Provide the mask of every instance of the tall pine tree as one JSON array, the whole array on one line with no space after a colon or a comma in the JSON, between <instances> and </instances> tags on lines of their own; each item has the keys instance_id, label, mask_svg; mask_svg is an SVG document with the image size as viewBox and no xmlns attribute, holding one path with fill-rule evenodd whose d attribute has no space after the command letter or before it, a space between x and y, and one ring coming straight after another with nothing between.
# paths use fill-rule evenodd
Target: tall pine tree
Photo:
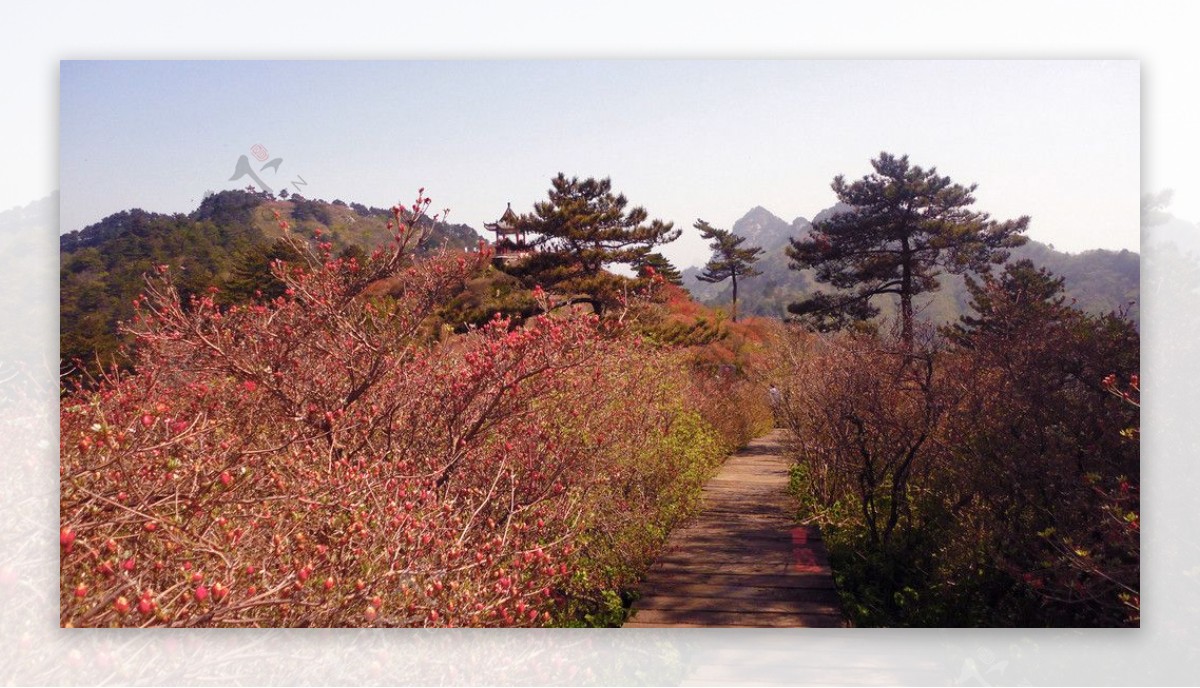
<instances>
[{"instance_id":1,"label":"tall pine tree","mask_svg":"<svg viewBox=\"0 0 1200 688\"><path fill-rule=\"evenodd\" d=\"M957 274L987 272L991 265L1003 263L1010 253L1005 249L1025 244L1029 217L1002 222L992 220L987 213L970 210L976 185L963 186L937 174L936 168L925 169L910 164L907 156L897 157L885 152L871 162L875 172L851 183L839 174L831 185L839 201L851 208L815 225L808 237L791 240L787 252L793 269L815 268L816 281L833 286L837 292L818 292L804 301L790 305L788 310L811 320L866 319L879 312L870 299L887 293L899 297L903 343L911 350L913 343L914 297L939 289L937 278L944 270Z\"/></svg>"},{"instance_id":2,"label":"tall pine tree","mask_svg":"<svg viewBox=\"0 0 1200 688\"><path fill-rule=\"evenodd\" d=\"M730 278L732 282L732 321L737 322L738 277L746 278L761 275L760 271L753 267L763 252L761 247L740 247L746 238L738 236L730 231L711 227L706 221L698 220L694 225L704 239L712 241L709 245L714 254L696 279L710 283L718 283Z\"/></svg>"}]
</instances>

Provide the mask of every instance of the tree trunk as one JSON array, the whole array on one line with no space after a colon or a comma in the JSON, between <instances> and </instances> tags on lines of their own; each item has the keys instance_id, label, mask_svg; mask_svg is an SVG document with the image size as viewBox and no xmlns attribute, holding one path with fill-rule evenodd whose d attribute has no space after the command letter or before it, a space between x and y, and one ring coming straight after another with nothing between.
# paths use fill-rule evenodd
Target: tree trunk
<instances>
[{"instance_id":1,"label":"tree trunk","mask_svg":"<svg viewBox=\"0 0 1200 688\"><path fill-rule=\"evenodd\" d=\"M913 318L913 291L911 266L912 262L912 254L907 239L903 239L902 244L903 249L901 267L902 271L901 302L902 336L903 343L907 353L911 354L913 350L914 339Z\"/></svg>"},{"instance_id":2,"label":"tree trunk","mask_svg":"<svg viewBox=\"0 0 1200 688\"><path fill-rule=\"evenodd\" d=\"M732 321L736 323L737 321L737 281L736 274L732 274L732 286L733 290L732 295Z\"/></svg>"}]
</instances>

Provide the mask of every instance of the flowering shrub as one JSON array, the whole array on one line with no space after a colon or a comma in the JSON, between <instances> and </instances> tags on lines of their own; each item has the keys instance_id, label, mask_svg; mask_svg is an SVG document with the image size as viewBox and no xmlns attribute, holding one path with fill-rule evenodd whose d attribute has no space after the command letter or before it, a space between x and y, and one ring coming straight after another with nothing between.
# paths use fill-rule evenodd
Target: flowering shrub
<instances>
[{"instance_id":1,"label":"flowering shrub","mask_svg":"<svg viewBox=\"0 0 1200 688\"><path fill-rule=\"evenodd\" d=\"M783 375L784 420L794 432L797 461L792 478L806 517L822 524L847 611L859 625L984 626L1118 626L1139 624L1140 529L1137 397L1138 336L1130 324L1117 316L1089 317L1051 298L1031 300L1028 289L1005 291L988 282L990 301L979 306L980 317L911 353L884 337L798 334L773 352Z\"/></svg>"},{"instance_id":2,"label":"flowering shrub","mask_svg":"<svg viewBox=\"0 0 1200 688\"><path fill-rule=\"evenodd\" d=\"M489 253L445 254L414 264L408 258L429 201L421 196L411 208L394 208L395 243L364 259L332 257L329 243L301 247L312 259L308 265L274 265L285 291L275 298L221 308L214 293L181 301L166 265L150 276L129 329L137 338L136 374L112 374L98 385L66 392L61 404L61 623L76 626L342 626L543 625L556 620L570 594L581 594L581 578L612 584L600 571L648 559L644 551L678 515L716 453L674 454L672 444L708 435L679 397L687 383L664 358L590 314L531 318L519 329L503 318L440 343L423 330L430 314L485 266ZM654 529L621 557L633 527Z\"/></svg>"},{"instance_id":3,"label":"flowering shrub","mask_svg":"<svg viewBox=\"0 0 1200 688\"><path fill-rule=\"evenodd\" d=\"M778 322L763 318L748 318L736 323L728 322L723 312L698 304L680 286L662 282L661 277L652 294L654 298L641 301L630 326L646 339L661 346L679 349L681 365L691 371L691 389L687 393L702 417L716 429L727 449L732 451L772 428L772 416L767 394L771 376L767 369L765 352L776 347L783 328ZM653 278L658 277L651 266L644 269Z\"/></svg>"}]
</instances>

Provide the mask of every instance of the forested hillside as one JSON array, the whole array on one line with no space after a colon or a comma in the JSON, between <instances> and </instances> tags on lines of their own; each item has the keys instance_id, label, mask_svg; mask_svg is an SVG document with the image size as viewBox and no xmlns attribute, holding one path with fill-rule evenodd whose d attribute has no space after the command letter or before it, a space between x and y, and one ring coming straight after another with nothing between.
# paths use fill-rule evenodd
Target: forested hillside
<instances>
[{"instance_id":1,"label":"forested hillside","mask_svg":"<svg viewBox=\"0 0 1200 688\"><path fill-rule=\"evenodd\" d=\"M68 368L79 358L86 367L110 363L124 339L117 331L117 324L133 316L132 300L145 288L143 276L162 263L178 270L177 285L185 300L216 286L218 304L241 303L258 292L273 294L281 288L268 269L273 259L294 257L290 247L278 241L282 234L276 212L295 235L308 239L319 237L331 243L335 255L362 257L368 251L391 240L393 233L388 227L391 210L338 201L328 202L295 196L288 200L277 200L267 194L236 190L210 194L189 214L162 214L133 209L116 213L84 229L60 236L60 303L61 359ZM442 249L477 248L480 237L471 227L425 220L433 225L431 236L419 251L426 254Z\"/></svg>"}]
</instances>

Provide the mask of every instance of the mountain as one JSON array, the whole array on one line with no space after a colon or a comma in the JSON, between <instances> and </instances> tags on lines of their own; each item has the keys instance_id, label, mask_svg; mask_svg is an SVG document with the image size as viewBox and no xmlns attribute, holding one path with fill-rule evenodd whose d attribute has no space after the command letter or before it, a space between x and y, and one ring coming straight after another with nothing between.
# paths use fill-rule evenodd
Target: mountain
<instances>
[{"instance_id":1,"label":"mountain","mask_svg":"<svg viewBox=\"0 0 1200 688\"><path fill-rule=\"evenodd\" d=\"M787 270L788 260L784 251L790 238L806 235L813 225L809 220L799 217L789 223L757 205L734 224L731 230L735 234L746 238L745 246L759 246L765 250L755 266L763 275L739 282L739 312L748 315L764 315L783 318L787 304L794 300L796 294L812 287L811 275ZM698 301L714 304L724 304L730 302L732 289L730 282L708 283L697 280L702 268L690 267L682 272L684 285Z\"/></svg>"},{"instance_id":2,"label":"mountain","mask_svg":"<svg viewBox=\"0 0 1200 688\"><path fill-rule=\"evenodd\" d=\"M745 246L760 246L766 250L756 266L763 274L739 282L739 314L787 318L787 306L823 286L816 283L811 270L794 271L788 268L789 261L784 251L790 238L804 237L811 229L813 223L801 216L789 223L759 206L752 209L732 226L733 233L747 238ZM1011 261L1026 258L1064 278L1068 300L1074 300L1076 307L1090 313L1099 314L1125 309L1134 323L1138 322L1140 269L1139 254L1128 251L1091 250L1076 254L1060 252L1045 244L1031 240L1026 245L1012 251ZM969 311L969 298L962 277L946 274L940 278L941 290L917 300L917 312L926 320L940 324L953 322ZM730 303L732 289L729 282L711 284L699 281L700 268L690 267L683 271L684 285L697 300L714 306ZM840 204L817 213L812 222L819 222L847 208ZM883 317L895 315L896 304L879 301Z\"/></svg>"},{"instance_id":3,"label":"mountain","mask_svg":"<svg viewBox=\"0 0 1200 688\"><path fill-rule=\"evenodd\" d=\"M290 248L278 240L284 235L276 215L290 224L292 235L306 239L313 238L320 227L323 239L333 244L334 254L347 255L365 252L391 240L392 232L386 227L392 211L339 200L329 202L299 197L279 201L264 193L238 190L207 195L196 210L188 214L165 214L136 209L121 211L83 229L60 235L60 359L67 362L78 358L90 364L98 358L107 362L123 342L116 329L119 322L133 316L131 300L143 290L143 275L159 263L176 267L176 282L184 296L215 286L221 290L217 299L227 302L243 301L274 288L268 267L274 258L287 258ZM437 223L421 252L475 248L482 237L469 225Z\"/></svg>"}]
</instances>

